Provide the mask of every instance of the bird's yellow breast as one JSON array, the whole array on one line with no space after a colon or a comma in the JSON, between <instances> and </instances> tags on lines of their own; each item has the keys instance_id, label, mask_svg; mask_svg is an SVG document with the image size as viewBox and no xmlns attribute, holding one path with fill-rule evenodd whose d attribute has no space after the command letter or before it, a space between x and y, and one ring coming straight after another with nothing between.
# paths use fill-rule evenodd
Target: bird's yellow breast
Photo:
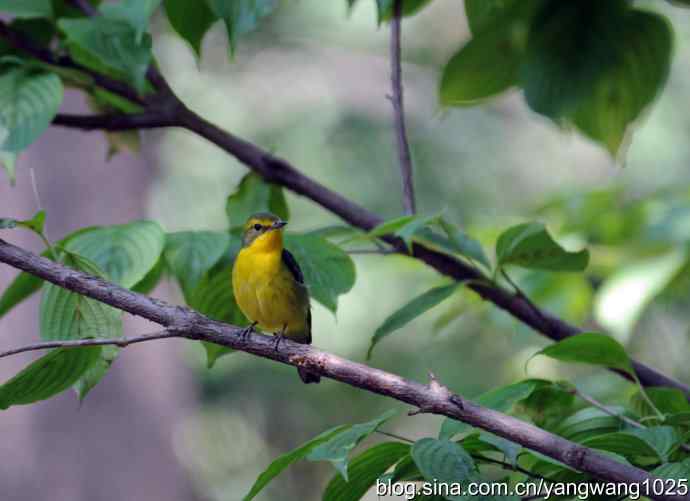
<instances>
[{"instance_id":1,"label":"bird's yellow breast","mask_svg":"<svg viewBox=\"0 0 690 501\"><path fill-rule=\"evenodd\" d=\"M242 249L239 253L233 266L232 279L234 295L238 305L247 318L257 323L262 330L272 332L280 332L285 327L286 336L298 340L305 338L310 334L306 330L306 322L309 306L308 294L304 286L296 281L282 259L282 248L265 250L260 247L249 246Z\"/></svg>"}]
</instances>

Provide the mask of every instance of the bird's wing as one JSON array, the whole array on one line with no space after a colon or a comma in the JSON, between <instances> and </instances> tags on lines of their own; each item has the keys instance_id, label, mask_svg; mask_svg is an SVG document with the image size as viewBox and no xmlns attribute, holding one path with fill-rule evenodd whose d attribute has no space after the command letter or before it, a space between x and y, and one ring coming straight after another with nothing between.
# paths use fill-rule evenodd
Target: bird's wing
<instances>
[{"instance_id":1,"label":"bird's wing","mask_svg":"<svg viewBox=\"0 0 690 501\"><path fill-rule=\"evenodd\" d=\"M311 344L311 323L312 323L310 307L308 301L308 291L307 293L303 274L295 258L287 249L283 249L282 254L282 260L290 272L297 283L301 284L305 287L305 291L307 298L306 327L307 335L306 344Z\"/></svg>"}]
</instances>

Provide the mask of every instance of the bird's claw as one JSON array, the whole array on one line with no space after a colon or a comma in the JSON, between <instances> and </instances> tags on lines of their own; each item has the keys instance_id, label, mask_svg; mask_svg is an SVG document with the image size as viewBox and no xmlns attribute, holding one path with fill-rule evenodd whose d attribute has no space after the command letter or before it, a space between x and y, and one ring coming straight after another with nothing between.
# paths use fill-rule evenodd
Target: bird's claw
<instances>
[{"instance_id":1,"label":"bird's claw","mask_svg":"<svg viewBox=\"0 0 690 501\"><path fill-rule=\"evenodd\" d=\"M254 332L255 327L257 324L256 322L252 322L252 323L241 331L240 336L242 342L246 344L248 336Z\"/></svg>"}]
</instances>

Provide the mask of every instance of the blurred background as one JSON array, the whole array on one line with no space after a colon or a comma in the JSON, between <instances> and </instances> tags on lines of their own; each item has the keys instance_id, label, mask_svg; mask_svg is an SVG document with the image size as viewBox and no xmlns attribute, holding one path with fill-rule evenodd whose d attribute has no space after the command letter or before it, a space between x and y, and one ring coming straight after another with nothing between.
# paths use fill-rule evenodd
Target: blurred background
<instances>
[{"instance_id":1,"label":"blurred background","mask_svg":"<svg viewBox=\"0 0 690 501\"><path fill-rule=\"evenodd\" d=\"M690 200L690 117L685 111L690 101L690 12L658 2L640 2L668 15L677 34L673 69L665 90L637 129L624 162L615 162L603 149L529 111L517 91L478 107L442 110L436 102L440 68L469 36L461 1L437 0L416 16L405 20L403 31L405 103L414 159L419 212L441 211L491 248L502 228L531 219L543 220L567 248L589 247L593 255L588 275L513 273L535 301L580 326L612 332L640 360L688 383L688 363ZM317 386L304 386L290 368L239 353L224 357L207 371L202 348L190 342L169 340L129 347L81 406L70 392L28 407L13 407L0 415L0 484L7 501L50 499L78 501L200 500L227 501L240 500L263 469L278 456L336 424L370 420L397 403L326 380ZM153 23L154 49L165 75L182 100L209 120L290 160L308 175L387 218L401 214L401 202L389 94L388 27L377 27L374 2L359 1L349 13L345 1L287 0L251 34L242 38L234 59L229 61L225 35L220 23L206 36L200 61L159 15ZM54 240L80 227L149 218L159 221L167 231L226 228L225 201L247 169L202 139L180 130L144 131L139 154L124 153L106 161L108 147L102 133L51 128L19 161L16 187L0 181L0 215L28 219L40 205L46 208L48 236ZM421 381L430 369L452 389L472 398L489 388L529 377L568 379L607 404L630 397L635 387L592 368L574 369L538 357L525 368L525 361L548 341L463 291L379 344L370 364ZM416 295L442 282L442 277L416 261L398 256L354 255L358 282L339 302L337 317L314 303L314 345L344 357L363 362L373 332L387 316ZM290 468L259 495L262 500L317 499L334 471L328 464L302 462ZM36 296L0 320L0 350L38 339ZM337 218L289 192L292 232L311 230L338 223ZM405 417L403 412L384 429L415 439L437 434L440 420L431 416ZM29 354L1 360L0 376L4 381L35 356ZM38 252L41 242L27 233L16 232L3 238ZM174 283L164 283L152 295L182 304L183 300ZM88 112L81 95L68 93L62 111ZM157 330L140 319L126 319L129 335ZM0 290L17 272L0 266Z\"/></svg>"}]
</instances>

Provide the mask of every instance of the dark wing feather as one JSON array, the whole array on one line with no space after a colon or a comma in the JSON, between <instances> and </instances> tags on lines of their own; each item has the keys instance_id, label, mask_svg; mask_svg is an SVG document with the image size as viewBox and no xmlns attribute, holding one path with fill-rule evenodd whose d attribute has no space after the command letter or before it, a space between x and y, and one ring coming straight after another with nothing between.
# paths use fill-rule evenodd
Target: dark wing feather
<instances>
[{"instance_id":1,"label":"dark wing feather","mask_svg":"<svg viewBox=\"0 0 690 501\"><path fill-rule=\"evenodd\" d=\"M293 276L296 282L303 285L305 284L303 274L295 258L287 249L283 249L282 254L282 260ZM308 308L307 311L306 323L307 337L306 344L311 344L311 326L312 322L310 308Z\"/></svg>"}]
</instances>

